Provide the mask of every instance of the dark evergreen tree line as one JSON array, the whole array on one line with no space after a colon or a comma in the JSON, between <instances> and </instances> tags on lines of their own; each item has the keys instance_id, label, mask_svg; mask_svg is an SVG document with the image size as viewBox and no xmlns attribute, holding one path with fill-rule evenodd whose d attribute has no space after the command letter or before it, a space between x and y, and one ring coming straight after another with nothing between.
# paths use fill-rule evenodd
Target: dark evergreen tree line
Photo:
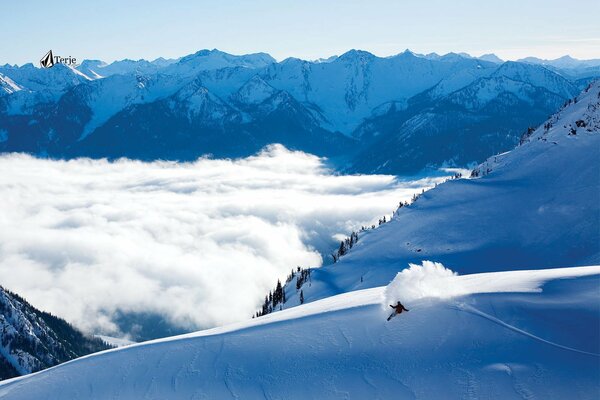
<instances>
[{"instance_id":1,"label":"dark evergreen tree line","mask_svg":"<svg viewBox=\"0 0 600 400\"><path fill-rule=\"evenodd\" d=\"M353 231L349 237L341 241L339 246L337 250L332 254L333 262L335 263L351 249L358 241L358 233ZM381 219L380 224L381 226ZM385 221L385 216L384 219ZM364 231L364 226L363 229Z\"/></svg>"},{"instance_id":2,"label":"dark evergreen tree line","mask_svg":"<svg viewBox=\"0 0 600 400\"><path fill-rule=\"evenodd\" d=\"M253 318L262 316L271 313L277 309L282 310L284 305L287 301L285 290L292 281L296 278L296 291L300 290L300 304L304 303L304 296L301 288L306 282L310 283L311 269L309 268L302 268L298 266L296 270L292 269L290 274L287 277L284 285L282 285L280 280L278 280L275 289L266 296L260 310L257 311L253 316Z\"/></svg>"}]
</instances>

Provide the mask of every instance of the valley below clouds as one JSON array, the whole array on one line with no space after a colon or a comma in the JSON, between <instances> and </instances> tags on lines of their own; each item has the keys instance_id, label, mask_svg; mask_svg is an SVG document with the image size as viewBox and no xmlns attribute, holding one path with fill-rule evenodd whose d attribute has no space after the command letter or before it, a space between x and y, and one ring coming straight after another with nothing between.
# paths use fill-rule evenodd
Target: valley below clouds
<instances>
[{"instance_id":1,"label":"valley below clouds","mask_svg":"<svg viewBox=\"0 0 600 400\"><path fill-rule=\"evenodd\" d=\"M279 145L271 145L255 156L233 160L200 159L190 163L158 161L149 163L124 159L115 161L78 159L68 161L41 159L21 154L0 155L0 280L3 286L21 295L37 307L62 317L87 332L127 337L132 334L119 325L117 315L147 313L160 316L169 324L184 330L200 329L247 319L255 312L270 289L296 266L318 266L331 261L324 256L333 251L341 238L364 225L371 225L384 215L389 217L400 201L409 200L413 194L444 180L443 176L406 180L387 175L338 175L327 168L326 161L310 154L290 151Z\"/></svg>"}]
</instances>

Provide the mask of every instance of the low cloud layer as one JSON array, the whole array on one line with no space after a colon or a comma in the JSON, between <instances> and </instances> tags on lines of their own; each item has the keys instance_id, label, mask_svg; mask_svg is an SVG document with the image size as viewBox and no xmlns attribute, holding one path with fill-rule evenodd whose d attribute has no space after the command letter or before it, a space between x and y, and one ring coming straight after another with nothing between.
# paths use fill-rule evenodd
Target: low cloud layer
<instances>
[{"instance_id":1,"label":"low cloud layer","mask_svg":"<svg viewBox=\"0 0 600 400\"><path fill-rule=\"evenodd\" d=\"M19 154L0 156L0 284L24 296L35 306L65 318L86 331L117 335L123 334L115 323L115 313L157 313L170 323L186 329L204 328L248 318L256 309L267 291L294 266L319 266L323 262L321 254L335 247L334 239L391 212L399 202L444 178L434 178L402 183L390 176L340 176L332 174L321 159L304 153L289 151L280 146L272 146L255 156L238 160L200 160L190 163L87 160L58 161L42 160Z\"/></svg>"}]
</instances>

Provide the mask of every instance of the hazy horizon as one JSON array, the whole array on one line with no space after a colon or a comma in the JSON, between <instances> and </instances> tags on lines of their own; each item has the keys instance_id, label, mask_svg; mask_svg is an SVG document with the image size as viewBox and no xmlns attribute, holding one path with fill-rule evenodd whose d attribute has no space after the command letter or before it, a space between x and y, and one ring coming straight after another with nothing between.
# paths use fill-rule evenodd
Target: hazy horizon
<instances>
[{"instance_id":1,"label":"hazy horizon","mask_svg":"<svg viewBox=\"0 0 600 400\"><path fill-rule=\"evenodd\" d=\"M268 53L278 60L293 57L310 60L341 54L352 48L363 49L379 56L390 56L408 49L420 54L462 52L477 56L491 52L505 60L514 60L530 56L545 59L555 59L567 54L578 59L600 59L600 30L593 19L583 18L573 23L564 18L564 4L555 0L523 2L512 0L497 5L467 0L460 5L434 0L416 3L392 2L380 0L369 2L333 0L327 3L312 1L294 3L261 0L250 3L236 1L179 3L177 7L158 1L135 1L124 3L115 0L82 4L71 0L52 4L34 0L4 4L3 13L14 18L5 18L0 33L12 39L0 42L0 64L22 65L30 62L35 64L51 48L58 55L75 57L79 60L98 59L109 63L116 60L135 59L177 58L204 48L217 48L230 54ZM568 4L573 9L584 10L586 15L600 14L600 1L578 0Z\"/></svg>"},{"instance_id":2,"label":"hazy horizon","mask_svg":"<svg viewBox=\"0 0 600 400\"><path fill-rule=\"evenodd\" d=\"M217 48L202 48L190 53L168 58L163 56L137 59L129 58L110 60L95 58L97 59L77 59L78 66L84 61L101 61L109 65L112 63L129 60L136 61L145 60L151 62L160 59L170 60L173 59L177 60L201 51L218 51L235 56L241 56L251 54L257 54L264 53L274 58L277 62L281 62L287 59L292 58L300 59L305 61L314 62L327 59L333 57L339 57L348 52L354 50L368 52L379 58L386 58L393 57L407 51L411 52L417 56L427 56L430 54L436 54L440 56L444 56L450 54L455 54L467 56L474 58L479 58L486 55L494 55L498 57L503 61L517 61L529 58L536 58L545 61L554 61L565 57L569 57L578 61L600 61L600 58L577 58L569 54L565 54L559 57L547 59L533 55L511 59L505 59L492 52L479 54L471 54L461 51L452 51L445 53L428 52L424 53L417 52L410 49L406 49L394 54L380 55L366 49L355 48L351 48L339 54L332 54L310 59L292 56L280 59L267 52L263 52L259 51L251 53L236 53ZM39 68L39 61L32 60L22 64L8 62L0 63L0 65L6 65L22 67L27 64L32 64Z\"/></svg>"}]
</instances>

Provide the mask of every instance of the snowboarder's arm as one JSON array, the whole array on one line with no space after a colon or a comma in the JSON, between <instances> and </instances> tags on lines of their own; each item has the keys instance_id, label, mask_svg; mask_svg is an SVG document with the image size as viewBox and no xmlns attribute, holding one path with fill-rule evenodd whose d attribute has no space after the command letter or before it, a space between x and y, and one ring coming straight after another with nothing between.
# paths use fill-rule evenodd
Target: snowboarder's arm
<instances>
[{"instance_id":1,"label":"snowboarder's arm","mask_svg":"<svg viewBox=\"0 0 600 400\"><path fill-rule=\"evenodd\" d=\"M395 308L395 306L391 305L390 306L391 308Z\"/></svg>"}]
</instances>

